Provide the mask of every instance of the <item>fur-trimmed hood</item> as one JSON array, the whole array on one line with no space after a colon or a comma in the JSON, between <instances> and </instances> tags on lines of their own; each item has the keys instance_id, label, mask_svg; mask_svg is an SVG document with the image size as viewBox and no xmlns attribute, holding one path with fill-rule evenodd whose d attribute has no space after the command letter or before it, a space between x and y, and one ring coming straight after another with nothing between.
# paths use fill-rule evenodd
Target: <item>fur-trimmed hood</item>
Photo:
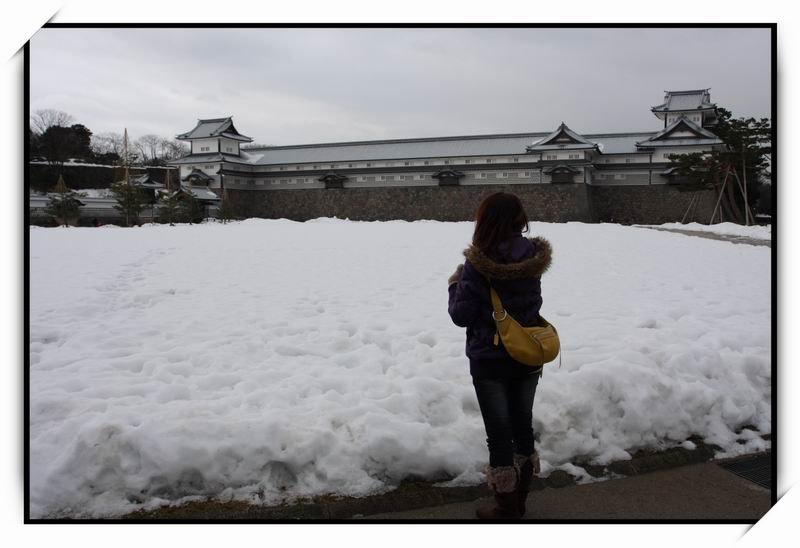
<instances>
[{"instance_id":1,"label":"fur-trimmed hood","mask_svg":"<svg viewBox=\"0 0 800 548\"><path fill-rule=\"evenodd\" d=\"M492 279L507 280L540 276L548 270L552 261L552 248L548 240L541 237L526 238L536 249L535 255L531 257L518 262L504 263L499 263L493 260L473 245L464 250L464 255L478 272Z\"/></svg>"}]
</instances>

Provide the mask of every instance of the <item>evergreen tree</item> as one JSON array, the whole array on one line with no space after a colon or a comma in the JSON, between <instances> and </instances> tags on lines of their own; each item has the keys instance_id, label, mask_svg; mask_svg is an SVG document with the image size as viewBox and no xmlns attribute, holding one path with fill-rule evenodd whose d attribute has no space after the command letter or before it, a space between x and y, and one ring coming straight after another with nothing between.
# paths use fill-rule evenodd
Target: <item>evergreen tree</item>
<instances>
[{"instance_id":1,"label":"evergreen tree","mask_svg":"<svg viewBox=\"0 0 800 548\"><path fill-rule=\"evenodd\" d=\"M179 200L180 194L175 192L160 192L158 202L158 220L162 223L169 223L170 226L174 226L174 222L180 220L181 214L181 205Z\"/></svg>"},{"instance_id":2,"label":"evergreen tree","mask_svg":"<svg viewBox=\"0 0 800 548\"><path fill-rule=\"evenodd\" d=\"M180 201L180 216L183 221L190 223L199 223L203 221L204 215L204 210L203 206L194 196L191 192L183 192Z\"/></svg>"},{"instance_id":3,"label":"evergreen tree","mask_svg":"<svg viewBox=\"0 0 800 548\"><path fill-rule=\"evenodd\" d=\"M725 187L725 194L720 201L720 207L727 212L727 217L749 224L752 207L756 204L760 193L760 186L769 169L771 153L771 123L769 119L741 118L733 119L730 111L719 107L718 112L718 123L713 131L725 145L723 149L704 153L674 154L668 156L676 170L680 190L695 191L713 188L719 195L726 177L730 179Z\"/></svg>"},{"instance_id":4,"label":"evergreen tree","mask_svg":"<svg viewBox=\"0 0 800 548\"><path fill-rule=\"evenodd\" d=\"M53 189L53 193L49 198L48 203L44 210L46 214L52 216L58 224L67 226L71 224L76 224L80 214L80 207L81 203L79 198L86 195L83 193L77 193L69 189L64 182L63 176L59 175L57 184Z\"/></svg>"},{"instance_id":5,"label":"evergreen tree","mask_svg":"<svg viewBox=\"0 0 800 548\"><path fill-rule=\"evenodd\" d=\"M125 218L126 222L126 226L131 226L131 221L136 222L140 213L144 209L147 204L147 199L140 189L126 181L114 183L111 187L111 193L118 203L114 206Z\"/></svg>"}]
</instances>

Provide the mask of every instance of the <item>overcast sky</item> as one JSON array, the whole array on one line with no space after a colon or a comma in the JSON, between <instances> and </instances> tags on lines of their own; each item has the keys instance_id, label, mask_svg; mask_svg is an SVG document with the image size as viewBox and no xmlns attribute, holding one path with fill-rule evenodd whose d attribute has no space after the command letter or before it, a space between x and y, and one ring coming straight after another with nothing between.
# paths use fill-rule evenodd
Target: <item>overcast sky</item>
<instances>
[{"instance_id":1,"label":"overcast sky","mask_svg":"<svg viewBox=\"0 0 800 548\"><path fill-rule=\"evenodd\" d=\"M552 131L562 120L579 133L616 132L659 129L660 123L648 109L662 101L664 90L711 88L712 101L740 116L770 116L770 35L768 29L280 29L49 29L41 29L31 40L30 85L31 111L46 108L64 110L96 133L128 129L133 139L150 132L169 138L193 128L198 118L233 116L237 129L260 143L276 145L391 138Z\"/></svg>"}]
</instances>

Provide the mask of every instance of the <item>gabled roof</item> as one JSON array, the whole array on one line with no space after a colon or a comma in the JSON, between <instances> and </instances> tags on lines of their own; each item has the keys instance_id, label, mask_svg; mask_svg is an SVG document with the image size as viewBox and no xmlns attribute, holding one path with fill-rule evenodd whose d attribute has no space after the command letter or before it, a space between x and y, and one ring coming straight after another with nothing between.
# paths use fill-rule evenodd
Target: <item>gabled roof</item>
<instances>
[{"instance_id":1,"label":"gabled roof","mask_svg":"<svg viewBox=\"0 0 800 548\"><path fill-rule=\"evenodd\" d=\"M139 177L133 180L133 184L142 188L156 189L160 189L165 188L165 185L156 181L148 174L144 174Z\"/></svg>"},{"instance_id":2,"label":"gabled roof","mask_svg":"<svg viewBox=\"0 0 800 548\"><path fill-rule=\"evenodd\" d=\"M175 136L180 140L186 140L217 137L224 137L235 140L245 142L252 142L252 139L239 133L234 126L230 116L225 118L203 119L199 119L197 125L191 131Z\"/></svg>"},{"instance_id":3,"label":"gabled roof","mask_svg":"<svg viewBox=\"0 0 800 548\"><path fill-rule=\"evenodd\" d=\"M348 179L348 177L342 174L339 174L333 171L329 171L329 172L322 176L317 179L318 181L323 182L342 182Z\"/></svg>"},{"instance_id":4,"label":"gabled roof","mask_svg":"<svg viewBox=\"0 0 800 548\"><path fill-rule=\"evenodd\" d=\"M149 174L146 173L131 179L131 184L136 187L150 189L161 189L165 188L165 185L154 180ZM125 179L117 182L116 184L125 183Z\"/></svg>"},{"instance_id":5,"label":"gabled roof","mask_svg":"<svg viewBox=\"0 0 800 548\"><path fill-rule=\"evenodd\" d=\"M465 175L463 172L453 169L443 169L432 175L432 178L440 179L441 178L461 178Z\"/></svg>"},{"instance_id":6,"label":"gabled roof","mask_svg":"<svg viewBox=\"0 0 800 548\"><path fill-rule=\"evenodd\" d=\"M167 192L165 196L171 197L177 194L190 194L199 200L208 201L218 201L221 199L214 192L205 187L197 187L180 185L182 186L178 189L171 192Z\"/></svg>"},{"instance_id":7,"label":"gabled roof","mask_svg":"<svg viewBox=\"0 0 800 548\"><path fill-rule=\"evenodd\" d=\"M656 112L700 110L715 109L717 104L711 103L710 98L709 88L704 89L677 91L665 91L664 103L651 108L651 111Z\"/></svg>"},{"instance_id":8,"label":"gabled roof","mask_svg":"<svg viewBox=\"0 0 800 548\"><path fill-rule=\"evenodd\" d=\"M661 131L649 138L636 144L637 147L670 146L679 145L711 145L722 144L722 141L714 134L691 121L685 117L681 116ZM679 132L687 132L691 135L677 135Z\"/></svg>"},{"instance_id":9,"label":"gabled roof","mask_svg":"<svg viewBox=\"0 0 800 548\"><path fill-rule=\"evenodd\" d=\"M526 151L532 151L562 149L568 148L573 149L597 148L597 144L590 141L572 130L562 122L556 130L528 146Z\"/></svg>"},{"instance_id":10,"label":"gabled roof","mask_svg":"<svg viewBox=\"0 0 800 548\"><path fill-rule=\"evenodd\" d=\"M579 173L579 170L573 168L565 164L560 164L544 169L543 172L547 174L556 173L570 173L575 174Z\"/></svg>"},{"instance_id":11,"label":"gabled roof","mask_svg":"<svg viewBox=\"0 0 800 548\"><path fill-rule=\"evenodd\" d=\"M220 199L218 195L206 187L196 187L192 186L190 187L182 186L181 189L192 194L196 198L200 200L211 201L219 201Z\"/></svg>"},{"instance_id":12,"label":"gabled roof","mask_svg":"<svg viewBox=\"0 0 800 548\"><path fill-rule=\"evenodd\" d=\"M203 171L196 168L194 168L187 176L182 179L185 181L192 179L204 181L212 181L213 177L210 176Z\"/></svg>"}]
</instances>

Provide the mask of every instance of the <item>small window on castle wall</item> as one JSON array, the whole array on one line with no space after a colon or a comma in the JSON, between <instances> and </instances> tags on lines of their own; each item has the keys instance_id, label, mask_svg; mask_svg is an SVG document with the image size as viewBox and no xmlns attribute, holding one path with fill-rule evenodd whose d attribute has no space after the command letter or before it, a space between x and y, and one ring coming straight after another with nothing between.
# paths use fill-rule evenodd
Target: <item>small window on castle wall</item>
<instances>
[{"instance_id":1,"label":"small window on castle wall","mask_svg":"<svg viewBox=\"0 0 800 548\"><path fill-rule=\"evenodd\" d=\"M465 162L465 164L470 164L471 162L471 160L470 159L466 159Z\"/></svg>"},{"instance_id":2,"label":"small window on castle wall","mask_svg":"<svg viewBox=\"0 0 800 548\"><path fill-rule=\"evenodd\" d=\"M405 162L404 163L405 166L410 166L411 164L412 163L407 161Z\"/></svg>"}]
</instances>

